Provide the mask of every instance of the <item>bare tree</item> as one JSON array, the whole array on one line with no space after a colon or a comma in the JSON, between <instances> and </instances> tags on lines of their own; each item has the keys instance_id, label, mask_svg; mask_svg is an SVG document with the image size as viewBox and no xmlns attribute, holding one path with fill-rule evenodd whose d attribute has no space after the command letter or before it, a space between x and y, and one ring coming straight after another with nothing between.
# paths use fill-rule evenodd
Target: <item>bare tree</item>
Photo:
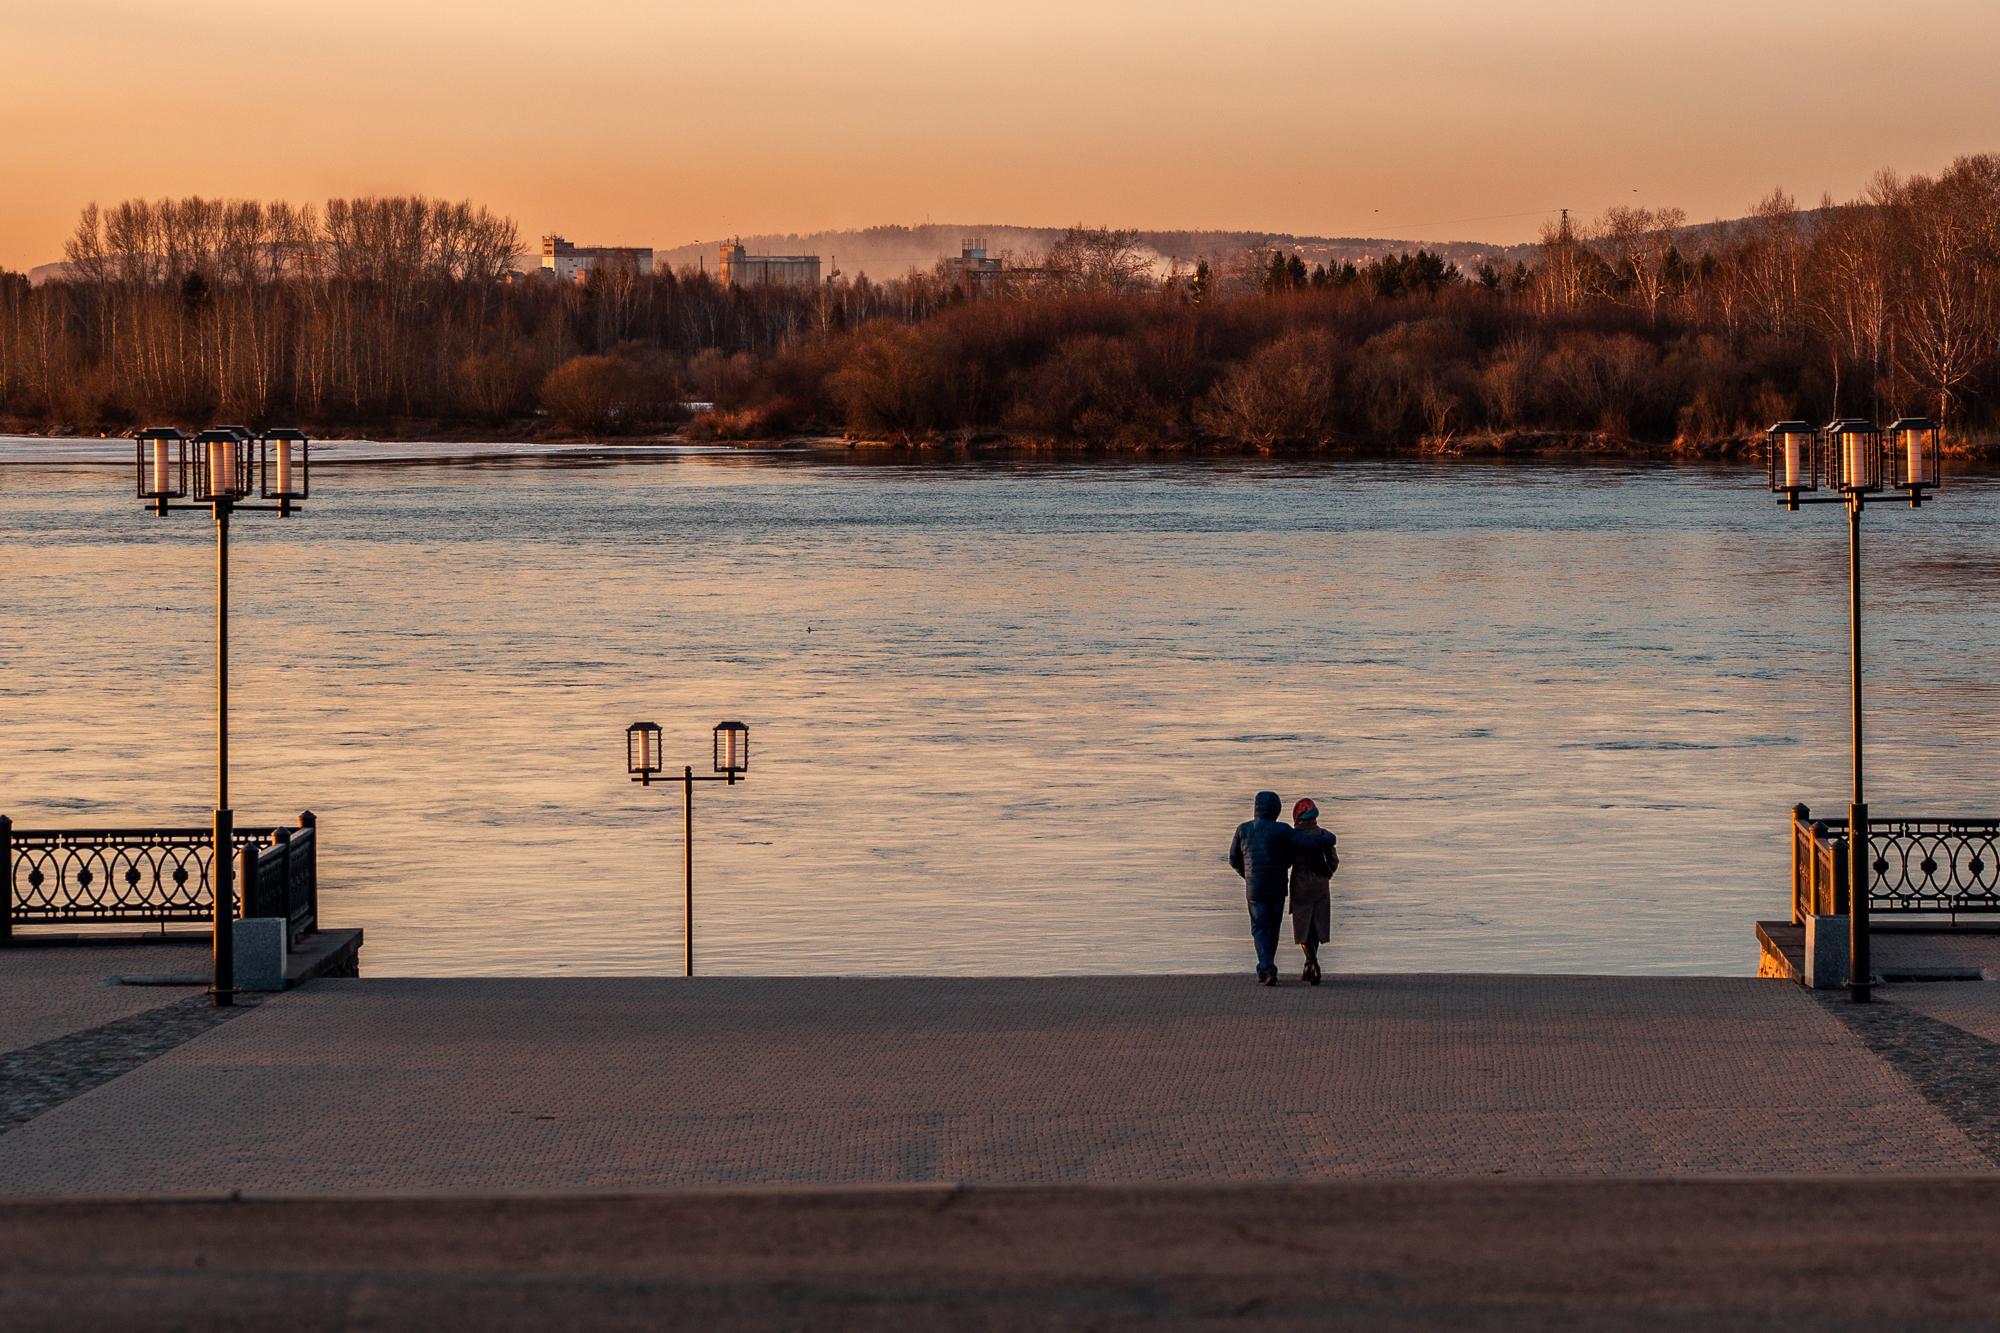
<instances>
[{"instance_id":1,"label":"bare tree","mask_svg":"<svg viewBox=\"0 0 2000 1333\"><path fill-rule=\"evenodd\" d=\"M1137 232L1085 227L1080 224L1068 228L1062 237L1052 244L1041 262L1049 289L1057 293L1125 295L1155 287L1155 255L1141 243Z\"/></svg>"},{"instance_id":2,"label":"bare tree","mask_svg":"<svg viewBox=\"0 0 2000 1333\"><path fill-rule=\"evenodd\" d=\"M1607 211L1597 230L1597 250L1622 290L1629 294L1632 303L1647 313L1649 320L1656 323L1670 282L1679 234L1685 222L1685 213L1677 208L1650 209L1618 206Z\"/></svg>"},{"instance_id":3,"label":"bare tree","mask_svg":"<svg viewBox=\"0 0 2000 1333\"><path fill-rule=\"evenodd\" d=\"M1904 183L1890 204L1898 247L1894 295L1898 356L1911 375L1933 395L1939 422L1952 420L1965 387L1982 359L1992 357L1995 322L1991 228L1981 216L1993 207L1997 158L1961 158L1940 179L1914 178Z\"/></svg>"},{"instance_id":4,"label":"bare tree","mask_svg":"<svg viewBox=\"0 0 2000 1333\"><path fill-rule=\"evenodd\" d=\"M1880 206L1864 203L1836 205L1829 199L1822 201L1820 221L1805 257L1805 305L1809 321L1825 344L1834 388L1832 410L1836 416L1847 410L1842 398L1846 367L1865 368L1871 415L1879 415L1879 395L1888 324L1889 235L1887 218Z\"/></svg>"},{"instance_id":5,"label":"bare tree","mask_svg":"<svg viewBox=\"0 0 2000 1333\"><path fill-rule=\"evenodd\" d=\"M1588 293L1592 258L1585 240L1571 224L1568 211L1564 209L1559 223L1544 224L1540 240L1542 261L1532 287L1536 309L1543 314L1576 309Z\"/></svg>"},{"instance_id":6,"label":"bare tree","mask_svg":"<svg viewBox=\"0 0 2000 1333\"><path fill-rule=\"evenodd\" d=\"M1739 266L1753 320L1766 332L1782 335L1795 330L1799 305L1804 241L1799 213L1792 197L1779 188L1758 203L1743 230Z\"/></svg>"}]
</instances>

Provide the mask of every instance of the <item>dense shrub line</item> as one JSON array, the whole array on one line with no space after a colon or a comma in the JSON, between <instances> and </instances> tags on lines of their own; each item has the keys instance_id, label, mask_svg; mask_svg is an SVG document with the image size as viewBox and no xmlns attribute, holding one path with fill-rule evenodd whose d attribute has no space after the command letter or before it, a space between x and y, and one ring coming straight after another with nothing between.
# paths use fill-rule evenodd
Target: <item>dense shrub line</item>
<instances>
[{"instance_id":1,"label":"dense shrub line","mask_svg":"<svg viewBox=\"0 0 2000 1333\"><path fill-rule=\"evenodd\" d=\"M2000 158L1979 155L1933 178L1879 177L1863 200L1802 211L1776 192L1742 222L1689 230L1675 211L1615 210L1587 229L1550 228L1535 264L1466 274L1425 252L1327 268L1281 252L1228 257L1163 274L1128 234L1078 228L1002 289L969 293L945 267L883 283L841 278L816 290L726 289L706 274L600 270L578 285L510 274L519 243L512 223L470 206L430 200L334 200L323 210L185 199L87 210L69 247L70 277L37 287L0 273L0 418L37 429L121 429L145 420L294 419L325 429L379 428L412 418L468 430L518 431L538 413L555 429L589 435L677 428L691 399L714 406L683 426L701 437L759 439L821 430L903 443L986 435L1102 448L1213 444L1261 449L1367 443L1462 447L1472 440L1551 435L1701 446L1744 438L1775 417L1920 412L1943 417L1962 441L1995 426L2000 384Z\"/></svg>"}]
</instances>

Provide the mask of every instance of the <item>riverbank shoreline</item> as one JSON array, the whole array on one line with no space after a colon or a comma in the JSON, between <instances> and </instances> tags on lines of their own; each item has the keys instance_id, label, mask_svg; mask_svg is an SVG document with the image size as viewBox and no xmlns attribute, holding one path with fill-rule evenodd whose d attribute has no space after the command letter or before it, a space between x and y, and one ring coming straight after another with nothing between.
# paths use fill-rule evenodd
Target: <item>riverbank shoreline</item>
<instances>
[{"instance_id":1,"label":"riverbank shoreline","mask_svg":"<svg viewBox=\"0 0 2000 1333\"><path fill-rule=\"evenodd\" d=\"M486 446L527 445L556 450L614 450L631 447L684 447L716 450L860 452L929 458L1032 457L1153 460L1158 459L1242 458L1472 460L1506 459L1593 462L1727 463L1761 458L1762 436L1698 440L1644 441L1589 432L1479 432L1395 440L1335 440L1317 444L1276 444L1262 447L1213 441L1165 440L1154 442L1091 443L995 431L967 430L904 440L815 432L738 438L695 429L602 436L577 436L528 419L489 429L409 419L358 427L367 433L314 435L318 442ZM129 437L108 431L35 431L0 421L0 434L29 442L118 441ZM2000 435L1946 440L1942 450L1946 458L1970 462L2000 461Z\"/></svg>"}]
</instances>

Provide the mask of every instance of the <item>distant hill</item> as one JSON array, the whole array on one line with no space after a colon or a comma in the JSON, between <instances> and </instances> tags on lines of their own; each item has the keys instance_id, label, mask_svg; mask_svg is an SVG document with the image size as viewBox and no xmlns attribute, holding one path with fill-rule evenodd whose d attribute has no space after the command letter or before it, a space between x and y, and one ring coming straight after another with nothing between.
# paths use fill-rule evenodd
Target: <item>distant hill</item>
<instances>
[{"instance_id":1,"label":"distant hill","mask_svg":"<svg viewBox=\"0 0 2000 1333\"><path fill-rule=\"evenodd\" d=\"M954 223L913 226L892 225L805 233L744 234L739 238L752 254L818 254L827 273L836 265L847 276L864 273L878 280L902 276L912 269L928 270L941 258L958 255L965 239L982 238L989 252L1026 265L1044 252L1064 228ZM1535 247L1466 241L1426 242L1380 238L1299 236L1287 233L1241 231L1139 230L1140 241L1158 253L1163 269L1178 260L1185 268L1204 258L1217 268L1235 262L1248 250L1273 247L1302 255L1308 264L1347 261L1360 263L1386 255L1429 249L1469 271L1483 260L1509 264L1533 254ZM731 237L654 250L656 266L717 268L719 247Z\"/></svg>"},{"instance_id":2,"label":"distant hill","mask_svg":"<svg viewBox=\"0 0 2000 1333\"><path fill-rule=\"evenodd\" d=\"M928 272L940 258L958 255L965 240L983 239L990 253L1018 265L1032 264L1063 232L1064 228L955 223L912 226L891 225L804 233L742 234L740 240L754 254L819 254L823 273L865 274L879 281L899 277L914 269ZM1483 261L1510 268L1516 261L1534 262L1539 247L1534 242L1509 245L1474 241L1421 241L1389 238L1331 237L1253 231L1140 229L1138 238L1156 253L1162 271L1178 263L1186 269L1203 259L1222 271L1250 251L1274 248L1301 255L1308 265L1349 261L1359 264L1388 255L1428 250L1449 260L1469 274ZM716 270L721 239L655 249L655 265ZM1682 250L1693 255L1716 243L1733 222L1719 221L1684 228ZM68 265L57 261L29 269L30 282L37 285L67 276ZM538 257L526 253L519 262L525 268L534 268ZM1802 217L1809 225L1819 210L1802 210Z\"/></svg>"}]
</instances>

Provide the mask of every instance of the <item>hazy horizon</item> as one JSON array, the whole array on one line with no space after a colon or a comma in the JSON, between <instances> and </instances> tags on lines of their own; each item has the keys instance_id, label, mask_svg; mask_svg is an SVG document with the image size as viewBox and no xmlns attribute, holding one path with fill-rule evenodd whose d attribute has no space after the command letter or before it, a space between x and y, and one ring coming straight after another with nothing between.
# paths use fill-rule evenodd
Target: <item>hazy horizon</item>
<instances>
[{"instance_id":1,"label":"hazy horizon","mask_svg":"<svg viewBox=\"0 0 2000 1333\"><path fill-rule=\"evenodd\" d=\"M1974 0L1916 0L1893 11L1849 1L1682 5L1665 26L1649 11L1531 0L1503 14L1462 0L1418 0L1394 11L1287 0L1023 3L1005 16L891 0L841 7L759 0L733 10L589 0L555 21L520 0L413 7L380 0L303 0L279 13L243 0L79 0L67 7L0 14L0 38L19 60L15 129L0 145L0 265L21 270L56 260L84 204L185 194L315 202L331 196L410 192L473 199L515 218L526 241L555 230L580 241L674 247L729 235L979 219L1016 227L1071 223L1517 244L1561 206L1588 218L1613 205L1680 206L1694 222L1741 214L1777 185L1807 203L1857 194L1876 171L1934 172L1959 153L1989 149L2000 118L2000 24Z\"/></svg>"}]
</instances>

